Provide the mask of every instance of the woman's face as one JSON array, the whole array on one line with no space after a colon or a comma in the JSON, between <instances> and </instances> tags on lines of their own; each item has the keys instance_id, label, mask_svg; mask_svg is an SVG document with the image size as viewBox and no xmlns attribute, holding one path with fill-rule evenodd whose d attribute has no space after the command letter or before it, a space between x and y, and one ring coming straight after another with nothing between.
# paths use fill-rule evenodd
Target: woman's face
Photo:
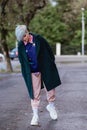
<instances>
[{"instance_id":1,"label":"woman's face","mask_svg":"<svg viewBox=\"0 0 87 130\"><path fill-rule=\"evenodd\" d=\"M23 41L27 43L29 42L29 33L26 33L23 38Z\"/></svg>"}]
</instances>

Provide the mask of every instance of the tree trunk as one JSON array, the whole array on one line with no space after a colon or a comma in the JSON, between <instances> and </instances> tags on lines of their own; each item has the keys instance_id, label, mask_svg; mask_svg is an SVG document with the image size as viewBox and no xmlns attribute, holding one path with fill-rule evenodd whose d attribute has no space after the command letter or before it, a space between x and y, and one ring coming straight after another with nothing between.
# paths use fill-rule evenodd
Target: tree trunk
<instances>
[{"instance_id":1,"label":"tree trunk","mask_svg":"<svg viewBox=\"0 0 87 130\"><path fill-rule=\"evenodd\" d=\"M2 29L1 32L1 44L3 53L5 57L6 64L6 68L7 72L13 72L13 70L10 59L9 55L8 48L6 41L6 39L7 33L5 29Z\"/></svg>"}]
</instances>

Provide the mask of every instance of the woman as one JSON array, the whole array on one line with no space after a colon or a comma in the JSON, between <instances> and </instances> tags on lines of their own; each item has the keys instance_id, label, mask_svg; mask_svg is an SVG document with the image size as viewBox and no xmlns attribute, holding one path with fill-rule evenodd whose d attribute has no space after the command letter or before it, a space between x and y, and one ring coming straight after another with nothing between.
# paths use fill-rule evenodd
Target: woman
<instances>
[{"instance_id":1,"label":"woman","mask_svg":"<svg viewBox=\"0 0 87 130\"><path fill-rule=\"evenodd\" d=\"M31 105L33 112L33 116L31 121L31 125L38 125L39 122L38 109L40 102L40 93L41 89L45 87L46 92L47 96L48 105L46 107L49 113L51 118L54 120L55 120L58 118L57 111L56 111L54 103L55 99L55 88L61 84L60 78L58 72L58 71L55 64L55 58L51 49L47 42L44 38L39 35L31 34L33 33L28 32L26 25L18 25L15 30L16 37L18 41L18 54L19 60L21 64L22 75L23 75L31 100Z\"/></svg>"}]
</instances>

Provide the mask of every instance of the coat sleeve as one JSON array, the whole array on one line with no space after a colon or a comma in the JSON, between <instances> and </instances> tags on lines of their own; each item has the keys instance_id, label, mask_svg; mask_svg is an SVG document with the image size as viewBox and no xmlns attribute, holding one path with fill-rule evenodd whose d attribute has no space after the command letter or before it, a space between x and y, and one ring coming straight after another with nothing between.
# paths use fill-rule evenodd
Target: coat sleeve
<instances>
[{"instance_id":1,"label":"coat sleeve","mask_svg":"<svg viewBox=\"0 0 87 130\"><path fill-rule=\"evenodd\" d=\"M39 35L39 40L40 38L41 44L43 44L45 46L45 50L46 48L49 53L50 57L54 62L55 60L55 58L52 50L49 44L46 39Z\"/></svg>"}]
</instances>

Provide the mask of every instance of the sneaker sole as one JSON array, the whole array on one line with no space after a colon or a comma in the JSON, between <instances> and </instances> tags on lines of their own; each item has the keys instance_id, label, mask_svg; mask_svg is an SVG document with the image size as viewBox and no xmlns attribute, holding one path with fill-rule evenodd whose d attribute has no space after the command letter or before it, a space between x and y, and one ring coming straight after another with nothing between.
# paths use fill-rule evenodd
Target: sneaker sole
<instances>
[{"instance_id":1,"label":"sneaker sole","mask_svg":"<svg viewBox=\"0 0 87 130\"><path fill-rule=\"evenodd\" d=\"M39 123L32 123L29 125L35 126L39 126Z\"/></svg>"}]
</instances>

